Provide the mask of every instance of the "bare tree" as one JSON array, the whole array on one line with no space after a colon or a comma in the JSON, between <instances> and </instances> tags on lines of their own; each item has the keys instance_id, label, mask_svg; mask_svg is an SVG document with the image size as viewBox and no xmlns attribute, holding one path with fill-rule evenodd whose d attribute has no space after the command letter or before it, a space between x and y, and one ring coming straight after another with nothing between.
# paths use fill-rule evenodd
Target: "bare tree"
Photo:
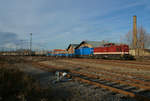
<instances>
[{"instance_id":1,"label":"bare tree","mask_svg":"<svg viewBox=\"0 0 150 101\"><path fill-rule=\"evenodd\" d=\"M142 26L138 29L137 38L138 36L137 45L138 45L137 48L142 49L146 48L145 47L144 44L146 40L145 39L146 31Z\"/></svg>"},{"instance_id":2,"label":"bare tree","mask_svg":"<svg viewBox=\"0 0 150 101\"><path fill-rule=\"evenodd\" d=\"M142 49L149 48L150 46L150 34L147 33L145 29L141 26L142 27L138 28L137 33L137 48ZM124 42L129 45L132 50L133 47L133 43L132 45L133 40L132 42L133 38L132 40L133 35L131 30L126 34L125 34L124 38Z\"/></svg>"},{"instance_id":3,"label":"bare tree","mask_svg":"<svg viewBox=\"0 0 150 101\"><path fill-rule=\"evenodd\" d=\"M127 33L126 33L124 37L121 37L120 41L121 39L121 42L128 44L131 49L133 48L132 41L132 31L131 30Z\"/></svg>"},{"instance_id":4,"label":"bare tree","mask_svg":"<svg viewBox=\"0 0 150 101\"><path fill-rule=\"evenodd\" d=\"M145 34L145 36L144 43L145 41L144 46L146 48L150 48L150 34Z\"/></svg>"}]
</instances>

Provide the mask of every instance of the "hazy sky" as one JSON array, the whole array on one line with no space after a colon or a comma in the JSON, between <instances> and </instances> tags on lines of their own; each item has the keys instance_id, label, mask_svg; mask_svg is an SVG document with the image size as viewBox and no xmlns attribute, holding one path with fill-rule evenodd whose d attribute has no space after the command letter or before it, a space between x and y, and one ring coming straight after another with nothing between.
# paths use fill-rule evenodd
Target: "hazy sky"
<instances>
[{"instance_id":1,"label":"hazy sky","mask_svg":"<svg viewBox=\"0 0 150 101\"><path fill-rule=\"evenodd\" d=\"M6 47L15 48L16 46L20 47L21 41L19 40L25 40L21 42L27 48L30 36L29 33L33 32L33 48L49 49L60 48L65 48L71 43L78 43L84 40L106 40L110 41L119 42L121 37L129 31L132 27L132 16L137 15L138 22L138 26L143 26L150 33L150 0L0 0L0 47Z\"/></svg>"}]
</instances>

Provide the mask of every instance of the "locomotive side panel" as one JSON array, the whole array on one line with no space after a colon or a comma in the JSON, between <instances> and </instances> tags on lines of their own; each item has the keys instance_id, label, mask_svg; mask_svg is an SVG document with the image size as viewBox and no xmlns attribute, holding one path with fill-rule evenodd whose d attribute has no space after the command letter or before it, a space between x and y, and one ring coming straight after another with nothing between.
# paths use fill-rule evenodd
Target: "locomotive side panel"
<instances>
[{"instance_id":1,"label":"locomotive side panel","mask_svg":"<svg viewBox=\"0 0 150 101\"><path fill-rule=\"evenodd\" d=\"M94 48L94 56L97 58L106 58L119 59L124 57L124 55L128 55L129 53L129 49L128 45L109 45L111 46L100 47Z\"/></svg>"}]
</instances>

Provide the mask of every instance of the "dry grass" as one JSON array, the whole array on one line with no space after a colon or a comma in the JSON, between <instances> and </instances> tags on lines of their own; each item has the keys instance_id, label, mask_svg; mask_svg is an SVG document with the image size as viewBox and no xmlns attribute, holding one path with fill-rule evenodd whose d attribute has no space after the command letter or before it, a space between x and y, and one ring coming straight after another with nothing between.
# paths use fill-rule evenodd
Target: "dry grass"
<instances>
[{"instance_id":1,"label":"dry grass","mask_svg":"<svg viewBox=\"0 0 150 101\"><path fill-rule=\"evenodd\" d=\"M54 95L55 89L50 88L52 87L46 88L46 89L41 87L40 83L35 80L31 75L27 75L27 74L23 72L18 69L15 64L17 63L21 63L22 62L26 63L26 61L21 58L23 57L0 57L0 101L63 101L63 97L56 97L57 93L56 95ZM22 66L21 64L20 66Z\"/></svg>"}]
</instances>

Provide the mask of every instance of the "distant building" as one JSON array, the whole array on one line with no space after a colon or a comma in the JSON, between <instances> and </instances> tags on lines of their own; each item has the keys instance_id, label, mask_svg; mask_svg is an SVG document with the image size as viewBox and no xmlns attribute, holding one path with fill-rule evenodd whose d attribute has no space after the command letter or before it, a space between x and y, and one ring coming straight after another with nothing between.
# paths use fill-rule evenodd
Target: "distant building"
<instances>
[{"instance_id":1,"label":"distant building","mask_svg":"<svg viewBox=\"0 0 150 101\"><path fill-rule=\"evenodd\" d=\"M49 54L48 53L48 51L42 50L44 51L35 51L34 54L35 55L39 56L37 55L42 56Z\"/></svg>"},{"instance_id":2,"label":"distant building","mask_svg":"<svg viewBox=\"0 0 150 101\"><path fill-rule=\"evenodd\" d=\"M75 48L78 49L84 47L92 48L99 47L103 46L106 42L107 43L109 42L101 41L83 41Z\"/></svg>"},{"instance_id":3,"label":"distant building","mask_svg":"<svg viewBox=\"0 0 150 101\"><path fill-rule=\"evenodd\" d=\"M74 54L75 50L75 48L80 44L70 44L67 49L69 55L70 54Z\"/></svg>"},{"instance_id":4,"label":"distant building","mask_svg":"<svg viewBox=\"0 0 150 101\"><path fill-rule=\"evenodd\" d=\"M66 49L54 49L52 53L53 54L66 54L67 53Z\"/></svg>"},{"instance_id":5,"label":"distant building","mask_svg":"<svg viewBox=\"0 0 150 101\"><path fill-rule=\"evenodd\" d=\"M144 49L139 49L135 50L131 49L130 51L129 49L129 54L133 55L134 56L150 56L150 49L146 49L142 50ZM136 53L137 53L137 54L136 55Z\"/></svg>"}]
</instances>

